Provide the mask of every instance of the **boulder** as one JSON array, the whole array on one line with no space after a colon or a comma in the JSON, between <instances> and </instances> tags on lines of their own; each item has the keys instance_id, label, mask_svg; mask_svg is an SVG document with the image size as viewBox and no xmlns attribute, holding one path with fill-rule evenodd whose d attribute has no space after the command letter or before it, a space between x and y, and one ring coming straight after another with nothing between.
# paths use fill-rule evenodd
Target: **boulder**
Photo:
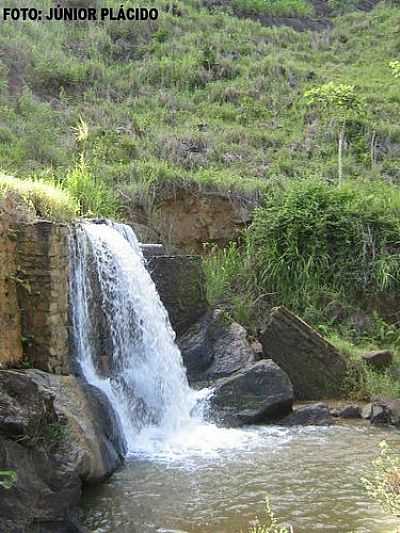
<instances>
[{"instance_id":1,"label":"boulder","mask_svg":"<svg viewBox=\"0 0 400 533\"><path fill-rule=\"evenodd\" d=\"M280 425L290 426L307 425L312 425L321 426L332 425L335 423L327 405L318 402L317 404L307 405L297 408L288 416L279 422Z\"/></svg>"},{"instance_id":2,"label":"boulder","mask_svg":"<svg viewBox=\"0 0 400 533\"><path fill-rule=\"evenodd\" d=\"M234 427L243 425L276 420L285 416L291 412L293 401L293 387L286 373L281 370L272 360L264 360L256 363L226 378L222 378L216 382L215 387L209 401L210 418L221 425Z\"/></svg>"},{"instance_id":3,"label":"boulder","mask_svg":"<svg viewBox=\"0 0 400 533\"><path fill-rule=\"evenodd\" d=\"M216 379L229 376L256 361L256 354L248 339L246 330L239 324L228 320L224 312L217 309L207 314L183 335L177 340L179 345L187 372L188 378L191 383L198 381L205 381L211 383Z\"/></svg>"},{"instance_id":4,"label":"boulder","mask_svg":"<svg viewBox=\"0 0 400 533\"><path fill-rule=\"evenodd\" d=\"M352 404L337 408L331 410L331 415L338 418L361 418L361 414L362 410L360 406L355 404Z\"/></svg>"},{"instance_id":5,"label":"boulder","mask_svg":"<svg viewBox=\"0 0 400 533\"><path fill-rule=\"evenodd\" d=\"M394 355L392 351L386 350L377 351L369 352L363 355L362 354L362 359L367 365L375 370L384 370L388 368L392 364Z\"/></svg>"},{"instance_id":6,"label":"boulder","mask_svg":"<svg viewBox=\"0 0 400 533\"><path fill-rule=\"evenodd\" d=\"M122 462L123 445L116 436L118 432L117 423L112 412L106 406L103 398L89 390L76 377L52 375L36 370L16 371L0 371L0 470L13 470L17 475L16 481L10 490L0 487L0 516L7 531L23 532L30 531L79 531L73 520L80 499L82 484L99 481L111 474Z\"/></svg>"},{"instance_id":7,"label":"boulder","mask_svg":"<svg viewBox=\"0 0 400 533\"><path fill-rule=\"evenodd\" d=\"M147 263L149 272L156 286L161 300L168 312L170 320L174 330L178 335L182 334L206 313L208 309L208 305L206 293L206 283L201 258L196 256L156 256L147 257Z\"/></svg>"},{"instance_id":8,"label":"boulder","mask_svg":"<svg viewBox=\"0 0 400 533\"><path fill-rule=\"evenodd\" d=\"M390 424L400 428L400 400L380 400L367 404L362 410L362 418L369 420L371 424Z\"/></svg>"},{"instance_id":9,"label":"boulder","mask_svg":"<svg viewBox=\"0 0 400 533\"><path fill-rule=\"evenodd\" d=\"M344 359L334 346L327 341L317 332L297 316L284 307L278 307L273 310L268 324L262 333L260 338L265 355L275 361L288 375L293 384L295 399L303 401L336 398L340 396L346 373L346 364Z\"/></svg>"}]
</instances>

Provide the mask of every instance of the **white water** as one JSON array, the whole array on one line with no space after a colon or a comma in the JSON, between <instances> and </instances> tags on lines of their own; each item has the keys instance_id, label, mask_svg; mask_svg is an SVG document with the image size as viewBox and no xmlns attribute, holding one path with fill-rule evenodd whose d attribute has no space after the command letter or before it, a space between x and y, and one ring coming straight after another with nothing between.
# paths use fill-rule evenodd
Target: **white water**
<instances>
[{"instance_id":1,"label":"white water","mask_svg":"<svg viewBox=\"0 0 400 533\"><path fill-rule=\"evenodd\" d=\"M72 260L72 318L76 355L82 374L88 383L97 387L105 393L119 419L127 445L128 453L143 453L161 456L174 456L189 453L212 453L218 450L235 447L250 440L250 433L237 430L223 430L203 421L202 413L209 390L194 391L189 386L182 360L168 316L146 267L139 243L131 228L123 225L85 223L77 228ZM107 377L98 370L98 356L94 339L96 335L94 300L100 303L110 332L112 369Z\"/></svg>"}]
</instances>

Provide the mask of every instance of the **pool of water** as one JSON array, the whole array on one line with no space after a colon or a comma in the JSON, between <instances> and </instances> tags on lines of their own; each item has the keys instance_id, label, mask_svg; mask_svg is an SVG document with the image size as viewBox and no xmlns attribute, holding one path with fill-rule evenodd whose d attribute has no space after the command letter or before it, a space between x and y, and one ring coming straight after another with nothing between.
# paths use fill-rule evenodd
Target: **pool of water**
<instances>
[{"instance_id":1,"label":"pool of water","mask_svg":"<svg viewBox=\"0 0 400 533\"><path fill-rule=\"evenodd\" d=\"M330 427L283 428L278 426L250 427L246 429L226 430L204 426L163 441L157 440L157 435L148 436L152 446L147 442L129 457L123 468L102 485L85 491L82 507L83 522L90 531L100 533L242 533L247 533L250 524L258 516L262 518L267 495L280 522L292 524L295 533L326 531L345 533L352 532L390 533L400 527L399 522L385 513L368 497L359 479L370 467L370 463L379 452L379 442L385 438L393 447L400 447L400 432L370 426L363 422Z\"/></svg>"}]
</instances>

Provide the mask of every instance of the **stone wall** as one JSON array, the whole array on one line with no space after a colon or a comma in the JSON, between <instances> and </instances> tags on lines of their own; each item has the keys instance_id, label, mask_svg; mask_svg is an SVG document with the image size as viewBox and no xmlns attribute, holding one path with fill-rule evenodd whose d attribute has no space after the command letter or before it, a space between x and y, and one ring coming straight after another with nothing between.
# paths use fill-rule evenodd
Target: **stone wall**
<instances>
[{"instance_id":1,"label":"stone wall","mask_svg":"<svg viewBox=\"0 0 400 533\"><path fill-rule=\"evenodd\" d=\"M21 326L17 300L16 277L16 239L15 230L12 224L12 219L7 210L5 204L0 207L0 368L7 365L16 363L22 360Z\"/></svg>"},{"instance_id":2,"label":"stone wall","mask_svg":"<svg viewBox=\"0 0 400 533\"><path fill-rule=\"evenodd\" d=\"M202 259L197 256L154 256L147 259L149 271L155 283L161 299L169 314L172 325L178 336L186 330L192 325L207 311L208 307L206 292L206 285L204 272L202 266Z\"/></svg>"},{"instance_id":3,"label":"stone wall","mask_svg":"<svg viewBox=\"0 0 400 533\"><path fill-rule=\"evenodd\" d=\"M17 293L20 310L24 357L33 367L59 374L68 374L70 370L69 313L69 229L66 225L56 224L46 221L39 221L33 224L23 224L18 226L17 235L17 256L18 274Z\"/></svg>"},{"instance_id":4,"label":"stone wall","mask_svg":"<svg viewBox=\"0 0 400 533\"><path fill-rule=\"evenodd\" d=\"M66 374L70 371L69 315L69 284L69 253L68 244L69 228L65 225L52 223L45 221L34 221L25 213L23 217L11 199L2 202L0 206L0 368L20 366L31 366L55 373Z\"/></svg>"}]
</instances>

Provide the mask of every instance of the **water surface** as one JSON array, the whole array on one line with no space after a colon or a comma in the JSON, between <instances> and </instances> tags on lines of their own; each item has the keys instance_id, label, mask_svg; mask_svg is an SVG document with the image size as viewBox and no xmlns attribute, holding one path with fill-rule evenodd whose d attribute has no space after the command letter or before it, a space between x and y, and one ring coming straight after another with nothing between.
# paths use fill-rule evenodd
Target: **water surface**
<instances>
[{"instance_id":1,"label":"water surface","mask_svg":"<svg viewBox=\"0 0 400 533\"><path fill-rule=\"evenodd\" d=\"M316 531L389 533L395 531L400 523L384 513L366 494L359 477L367 471L372 460L379 452L378 443L385 438L393 447L400 447L400 433L377 428L361 422L326 428L310 427L290 429L274 426L232 430L225 430L206 425L191 428L168 439L157 440L157 435L148 435L122 469L103 485L85 492L83 504L84 522L90 531L100 533L178 533L234 533L247 532L249 525L257 515L262 517L265 497L269 496L274 510L281 522L292 524L296 533L307 533Z\"/></svg>"}]
</instances>

